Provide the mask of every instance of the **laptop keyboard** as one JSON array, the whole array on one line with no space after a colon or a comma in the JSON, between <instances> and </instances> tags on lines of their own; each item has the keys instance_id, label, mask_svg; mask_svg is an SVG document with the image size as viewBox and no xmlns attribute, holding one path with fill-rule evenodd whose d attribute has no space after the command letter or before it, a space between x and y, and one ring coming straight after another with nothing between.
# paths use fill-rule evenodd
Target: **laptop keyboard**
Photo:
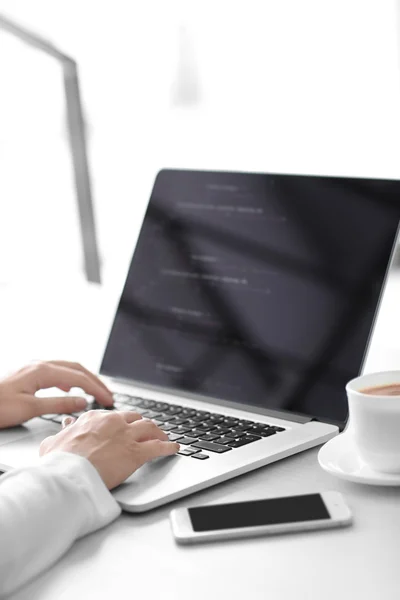
<instances>
[{"instance_id":1,"label":"laptop keyboard","mask_svg":"<svg viewBox=\"0 0 400 600\"><path fill-rule=\"evenodd\" d=\"M136 397L125 394L114 393L114 409L118 411L133 411L139 413L144 418L153 420L168 436L171 441L177 441L181 447L178 454L200 460L206 460L212 455L222 454L284 431L285 428L258 422L236 418L227 415L198 410L174 404ZM41 418L61 424L62 420L66 415L45 415ZM88 405L87 410L101 409L105 408L95 403ZM84 412L72 414L77 417Z\"/></svg>"}]
</instances>

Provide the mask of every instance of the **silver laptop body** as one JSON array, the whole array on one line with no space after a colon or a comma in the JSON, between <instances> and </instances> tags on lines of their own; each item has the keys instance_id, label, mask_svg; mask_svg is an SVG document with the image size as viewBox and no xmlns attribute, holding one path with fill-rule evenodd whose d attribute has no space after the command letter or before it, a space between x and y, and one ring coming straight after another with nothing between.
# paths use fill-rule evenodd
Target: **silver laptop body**
<instances>
[{"instance_id":1,"label":"silver laptop body","mask_svg":"<svg viewBox=\"0 0 400 600\"><path fill-rule=\"evenodd\" d=\"M361 370L391 256L400 214L400 183L395 181L288 175L165 170L158 174L99 371L115 394L117 410L138 410L176 438L186 453L147 464L112 492L123 509L133 512L145 511L320 444L335 436L346 423L347 413L344 384ZM35 419L22 427L0 432L0 467L4 470L38 462L37 448L44 437L59 431L60 424L44 419Z\"/></svg>"}]
</instances>

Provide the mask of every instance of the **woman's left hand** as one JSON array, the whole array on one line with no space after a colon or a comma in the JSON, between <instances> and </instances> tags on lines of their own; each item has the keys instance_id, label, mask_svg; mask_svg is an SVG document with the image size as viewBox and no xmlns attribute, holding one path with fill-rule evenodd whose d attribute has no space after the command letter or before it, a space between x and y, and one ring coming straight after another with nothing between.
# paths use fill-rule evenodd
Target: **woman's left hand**
<instances>
[{"instance_id":1,"label":"woman's left hand","mask_svg":"<svg viewBox=\"0 0 400 600\"><path fill-rule=\"evenodd\" d=\"M23 368L12 375L0 381L0 428L4 428L18 425L34 417L46 414L50 414L79 412L85 408L87 404L85 398L68 396L52 397L39 397L35 395L39 390L56 387L66 392L73 388L80 388L89 395L94 396L97 402L105 407L113 406L113 399L111 391L93 374L78 363L63 361L49 361L47 362L37 362Z\"/></svg>"}]
</instances>

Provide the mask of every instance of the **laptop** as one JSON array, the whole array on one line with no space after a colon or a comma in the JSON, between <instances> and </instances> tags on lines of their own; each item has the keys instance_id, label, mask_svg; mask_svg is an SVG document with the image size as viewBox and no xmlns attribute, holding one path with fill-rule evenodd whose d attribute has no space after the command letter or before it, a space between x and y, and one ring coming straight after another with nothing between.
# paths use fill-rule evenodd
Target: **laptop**
<instances>
[{"instance_id":1,"label":"laptop","mask_svg":"<svg viewBox=\"0 0 400 600\"><path fill-rule=\"evenodd\" d=\"M99 371L115 394L115 410L134 410L155 422L180 444L180 454L148 463L112 492L124 511L143 512L328 441L345 427L347 415L345 383L361 372L396 239L400 214L400 181L337 177L202 171L170 169L158 172ZM0 434L0 463L7 469L37 460L37 447L43 438L59 429L62 416L48 414L25 425L20 438L9 443L5 432Z\"/></svg>"}]
</instances>

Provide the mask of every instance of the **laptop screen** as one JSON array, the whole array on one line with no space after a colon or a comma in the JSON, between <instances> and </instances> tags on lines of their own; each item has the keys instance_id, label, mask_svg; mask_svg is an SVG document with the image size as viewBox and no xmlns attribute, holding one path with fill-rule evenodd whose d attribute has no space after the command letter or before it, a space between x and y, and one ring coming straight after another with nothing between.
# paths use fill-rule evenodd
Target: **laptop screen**
<instances>
[{"instance_id":1,"label":"laptop screen","mask_svg":"<svg viewBox=\"0 0 400 600\"><path fill-rule=\"evenodd\" d=\"M157 176L103 360L101 372L108 375L248 405L305 415L327 421L344 422L347 415L345 383L359 373L400 218L400 182L314 176L163 170Z\"/></svg>"}]
</instances>

